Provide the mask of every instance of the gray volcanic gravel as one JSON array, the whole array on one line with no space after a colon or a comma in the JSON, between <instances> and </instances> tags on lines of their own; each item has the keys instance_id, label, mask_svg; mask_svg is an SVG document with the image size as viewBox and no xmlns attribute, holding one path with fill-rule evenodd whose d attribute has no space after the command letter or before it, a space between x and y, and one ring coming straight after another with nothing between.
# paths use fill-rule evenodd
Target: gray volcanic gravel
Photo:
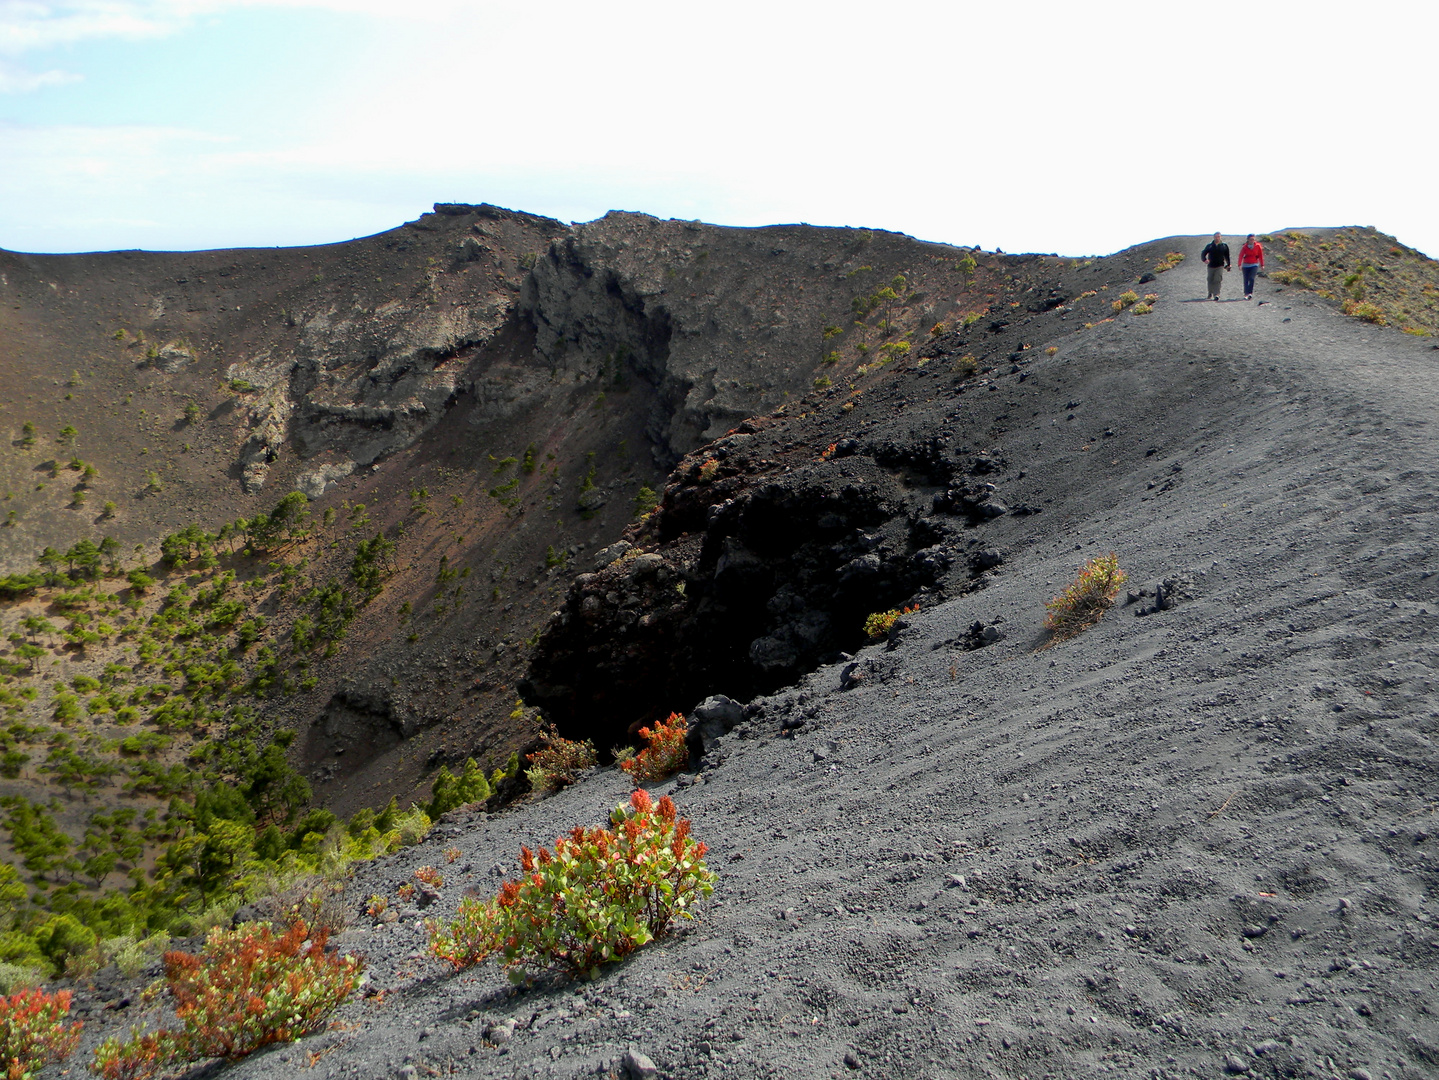
<instances>
[{"instance_id":1,"label":"gray volcanic gravel","mask_svg":"<svg viewBox=\"0 0 1439 1080\"><path fill-rule=\"evenodd\" d=\"M338 942L370 959L369 995L344 1006L334 1030L229 1067L234 1078L431 1076L555 1077L644 1075L643 1054L662 1077L938 1077L1205 1076L1423 1077L1438 1074L1435 812L1439 807L1433 629L1438 621L1434 354L1423 342L1351 321L1295 292L1261 282L1257 303L1202 303L1201 238L1170 238L1151 247L1190 251L1192 259L1147 287L1161 294L1155 311L1054 338L1059 353L994 379L1011 417L995 445L1013 464L996 482L1009 501L1044 505L1036 516L1001 518L983 534L1006 558L975 590L905 619L893 637L747 708L747 719L712 748L699 772L664 784L709 850L720 883L698 919L590 982L513 991L493 963L455 977L425 954L421 918L450 914L467 888L491 894L519 851L603 818L629 792L625 776L605 768L555 797L499 815L456 813L422 845L360 869L346 896L352 910L432 863L448 878L438 901L387 926L359 916ZM1077 638L1045 649L1044 605L1090 556L1114 550L1137 595ZM978 650L963 647L976 620L1003 635ZM1173 605L1140 618L1166 579Z\"/></svg>"}]
</instances>

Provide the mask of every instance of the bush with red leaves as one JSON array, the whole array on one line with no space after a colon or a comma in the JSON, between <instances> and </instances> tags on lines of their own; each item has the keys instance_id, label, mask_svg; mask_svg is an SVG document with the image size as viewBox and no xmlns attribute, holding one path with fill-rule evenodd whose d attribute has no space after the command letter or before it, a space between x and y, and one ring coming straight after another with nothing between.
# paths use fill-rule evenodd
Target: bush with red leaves
<instances>
[{"instance_id":1,"label":"bush with red leaves","mask_svg":"<svg viewBox=\"0 0 1439 1080\"><path fill-rule=\"evenodd\" d=\"M622 958L666 931L674 918L692 918L692 904L712 892L715 876L704 864L706 845L691 838L689 821L677 818L675 804L667 795L655 803L644 790L634 791L629 807L617 806L611 816L612 828L577 829L556 841L553 855L543 848L536 854L522 847L522 878L504 883L497 898L463 900L453 923L429 922L430 951L459 972L498 952L513 982L557 968L570 975L598 976L600 963Z\"/></svg>"},{"instance_id":2,"label":"bush with red leaves","mask_svg":"<svg viewBox=\"0 0 1439 1080\"><path fill-rule=\"evenodd\" d=\"M96 1051L93 1069L107 1080L143 1080L174 1064L213 1058L239 1059L270 1043L292 1041L320 1029L334 1009L356 988L364 964L359 958L326 954L327 929L312 930L300 919L277 937L269 927L249 925L234 930L214 929L199 956L177 951L164 954L167 987L182 1027L147 1034L136 1030L128 1042L108 1038Z\"/></svg>"},{"instance_id":3,"label":"bush with red leaves","mask_svg":"<svg viewBox=\"0 0 1439 1080\"><path fill-rule=\"evenodd\" d=\"M683 714L672 712L667 719L651 728L646 726L639 730L639 735L647 740L648 745L633 758L619 762L620 767L631 775L636 783L661 780L682 768L688 759L688 750L686 744L687 722Z\"/></svg>"},{"instance_id":4,"label":"bush with red leaves","mask_svg":"<svg viewBox=\"0 0 1439 1080\"><path fill-rule=\"evenodd\" d=\"M74 1049L83 1025L79 1022L67 1026L63 1020L70 1008L70 992L66 989L50 995L39 989L17 991L9 997L0 995L0 1069L4 1070L5 1080L31 1080L46 1064L62 1062Z\"/></svg>"}]
</instances>

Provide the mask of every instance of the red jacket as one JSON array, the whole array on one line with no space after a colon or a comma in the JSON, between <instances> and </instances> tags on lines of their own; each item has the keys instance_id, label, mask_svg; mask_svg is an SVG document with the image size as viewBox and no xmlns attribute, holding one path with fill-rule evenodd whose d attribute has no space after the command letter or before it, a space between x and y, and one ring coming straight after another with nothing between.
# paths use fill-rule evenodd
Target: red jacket
<instances>
[{"instance_id":1,"label":"red jacket","mask_svg":"<svg viewBox=\"0 0 1439 1080\"><path fill-rule=\"evenodd\" d=\"M1257 264L1262 268L1265 264L1263 246L1256 240L1252 243L1246 243L1241 249L1239 257L1240 266Z\"/></svg>"}]
</instances>

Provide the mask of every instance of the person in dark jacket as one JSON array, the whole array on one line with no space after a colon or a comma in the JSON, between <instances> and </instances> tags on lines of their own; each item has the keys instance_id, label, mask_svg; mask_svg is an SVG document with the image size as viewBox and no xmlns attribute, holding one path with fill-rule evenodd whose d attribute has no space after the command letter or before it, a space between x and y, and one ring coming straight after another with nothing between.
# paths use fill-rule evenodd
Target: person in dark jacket
<instances>
[{"instance_id":1,"label":"person in dark jacket","mask_svg":"<svg viewBox=\"0 0 1439 1080\"><path fill-rule=\"evenodd\" d=\"M1207 266L1207 294L1209 299L1219 301L1224 272L1231 269L1231 260L1229 246L1223 241L1221 232L1216 232L1211 243L1206 246L1200 254Z\"/></svg>"},{"instance_id":2,"label":"person in dark jacket","mask_svg":"<svg viewBox=\"0 0 1439 1080\"><path fill-rule=\"evenodd\" d=\"M1241 249L1239 260L1243 279L1244 299L1250 300L1254 292L1257 274L1265 265L1263 246L1256 239L1254 234L1249 234L1245 243Z\"/></svg>"}]
</instances>

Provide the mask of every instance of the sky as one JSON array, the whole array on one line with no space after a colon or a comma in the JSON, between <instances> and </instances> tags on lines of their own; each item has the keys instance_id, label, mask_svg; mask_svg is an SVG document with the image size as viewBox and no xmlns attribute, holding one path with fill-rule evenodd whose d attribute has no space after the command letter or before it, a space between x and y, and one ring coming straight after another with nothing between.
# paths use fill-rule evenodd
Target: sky
<instances>
[{"instance_id":1,"label":"sky","mask_svg":"<svg viewBox=\"0 0 1439 1080\"><path fill-rule=\"evenodd\" d=\"M1369 224L1439 258L1439 129L1432 45L1439 37L1439 4L1372 0L1358 8L1324 1L1133 5L905 0L902 4L728 0L724 3L426 0L0 0L0 247L26 251L219 248L336 242L389 229L441 202L487 202L579 222L619 209L739 226L791 222L889 229L948 243L1076 255L1105 253L1164 235Z\"/></svg>"}]
</instances>

